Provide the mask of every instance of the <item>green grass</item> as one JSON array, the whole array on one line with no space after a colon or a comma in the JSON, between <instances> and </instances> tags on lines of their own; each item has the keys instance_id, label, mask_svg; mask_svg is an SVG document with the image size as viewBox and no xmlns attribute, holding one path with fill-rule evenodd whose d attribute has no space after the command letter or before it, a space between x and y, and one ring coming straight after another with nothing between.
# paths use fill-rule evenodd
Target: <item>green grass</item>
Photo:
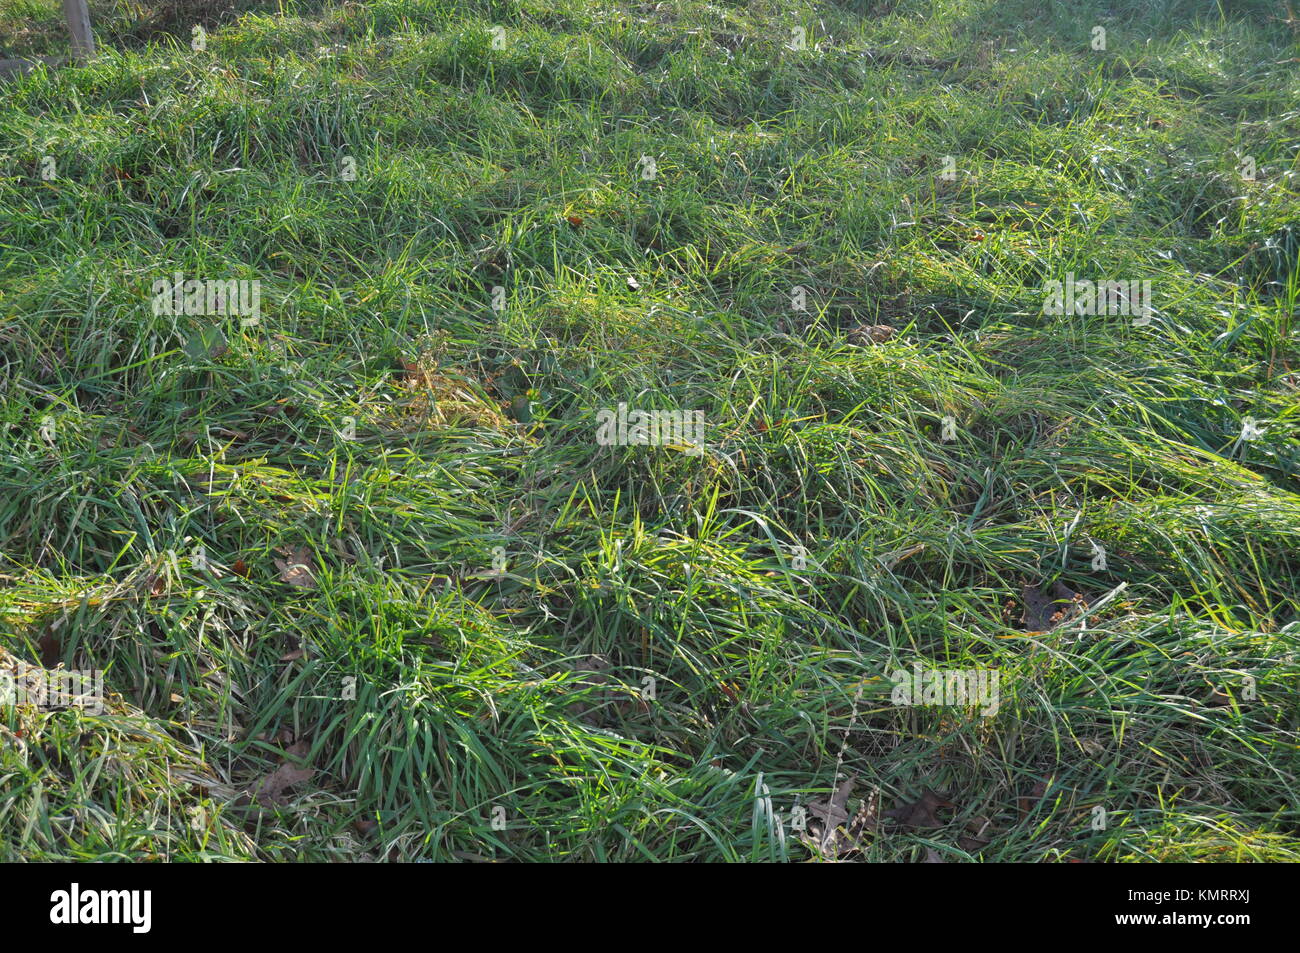
<instances>
[{"instance_id":1,"label":"green grass","mask_svg":"<svg viewBox=\"0 0 1300 953\"><path fill-rule=\"evenodd\" d=\"M101 55L90 66L41 69L3 85L0 107L0 664L106 670L104 712L0 706L0 859L802 861L820 855L792 830L792 813L856 776L849 808L878 787L881 812L935 790L952 803L934 829L887 822L858 838L856 859L1179 861L1300 860L1297 685L1300 624L1299 34L1276 4L1262 2L950 0L822 4L446 0L150 6L92 2ZM151 285L174 274L261 281L262 321L152 313ZM890 673L913 666L999 672L999 710L892 705ZM704 411L708 448L597 445L596 412L617 406ZM1152 281L1153 318L1044 314L1045 285L1067 277ZM62 54L56 3L0 0L1 56ZM1084 595L1087 614L1045 631L1020 624L1025 587L1057 582ZM249 796L282 764L315 772L276 798ZM307 554L311 584L290 586L280 569ZM862 324L894 329L878 344L851 333ZM206 26L206 50L189 48L194 23Z\"/></svg>"}]
</instances>

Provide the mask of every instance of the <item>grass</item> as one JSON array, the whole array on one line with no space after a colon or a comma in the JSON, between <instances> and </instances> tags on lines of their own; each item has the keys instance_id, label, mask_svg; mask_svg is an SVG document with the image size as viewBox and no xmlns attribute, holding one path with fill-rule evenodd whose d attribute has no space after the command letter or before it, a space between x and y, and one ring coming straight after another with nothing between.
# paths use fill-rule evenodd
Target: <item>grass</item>
<instances>
[{"instance_id":1,"label":"grass","mask_svg":"<svg viewBox=\"0 0 1300 953\"><path fill-rule=\"evenodd\" d=\"M0 859L801 861L842 852L798 835L796 815L854 776L846 810L874 812L842 857L875 861L1290 861L1300 859L1296 690L1300 669L1300 410L1297 24L1269 2L950 0L821 4L452 0L147 6L91 3L101 54L90 66L40 69L6 84L0 107L0 666L105 670L104 711L0 706ZM153 313L151 287L173 276L261 281L262 320ZM596 413L618 406L704 412L708 447L598 445ZM922 666L998 673L998 710L893 704L891 673ZM1152 282L1152 317L1044 313L1045 284L1068 276ZM1 56L61 54L57 3L0 0ZM1034 625L1023 604L1057 582L1088 608L1056 625ZM929 790L949 802L930 826L880 817Z\"/></svg>"}]
</instances>

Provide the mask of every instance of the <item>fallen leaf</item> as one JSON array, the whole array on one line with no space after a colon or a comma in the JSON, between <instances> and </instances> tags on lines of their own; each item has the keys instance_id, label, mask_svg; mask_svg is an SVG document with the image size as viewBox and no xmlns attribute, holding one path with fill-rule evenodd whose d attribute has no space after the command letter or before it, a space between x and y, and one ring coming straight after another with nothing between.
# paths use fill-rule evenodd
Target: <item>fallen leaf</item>
<instances>
[{"instance_id":1,"label":"fallen leaf","mask_svg":"<svg viewBox=\"0 0 1300 953\"><path fill-rule=\"evenodd\" d=\"M1027 584L1022 587L1024 606L1021 623L1025 631L1034 632L1048 631L1057 626L1087 606L1082 595L1071 590L1059 581L1055 581L1046 592L1041 586Z\"/></svg>"},{"instance_id":2,"label":"fallen leaf","mask_svg":"<svg viewBox=\"0 0 1300 953\"><path fill-rule=\"evenodd\" d=\"M827 800L811 802L808 807L810 814L822 820L828 829L838 826L848 821L850 815L847 808L848 799L856 780L855 775L849 775Z\"/></svg>"},{"instance_id":3,"label":"fallen leaf","mask_svg":"<svg viewBox=\"0 0 1300 953\"><path fill-rule=\"evenodd\" d=\"M921 863L946 863L943 857L935 850L931 847L925 847L925 856Z\"/></svg>"},{"instance_id":4,"label":"fallen leaf","mask_svg":"<svg viewBox=\"0 0 1300 953\"><path fill-rule=\"evenodd\" d=\"M256 736L259 741L276 744L283 746L292 744L294 735L291 729L286 728L282 728L273 732L267 731L263 731Z\"/></svg>"},{"instance_id":5,"label":"fallen leaf","mask_svg":"<svg viewBox=\"0 0 1300 953\"><path fill-rule=\"evenodd\" d=\"M310 550L304 546L291 551L286 549L279 550L286 555L287 559L274 558L275 565L279 571L279 580L293 587L303 589L315 589L316 583L310 562Z\"/></svg>"},{"instance_id":6,"label":"fallen leaf","mask_svg":"<svg viewBox=\"0 0 1300 953\"><path fill-rule=\"evenodd\" d=\"M939 828L946 825L936 817L936 812L941 809L955 809L956 805L927 788L918 800L910 804L903 804L898 807L885 812L885 816L897 821L904 826L915 828Z\"/></svg>"},{"instance_id":7,"label":"fallen leaf","mask_svg":"<svg viewBox=\"0 0 1300 953\"><path fill-rule=\"evenodd\" d=\"M403 381L410 389L428 385L429 373L419 364L402 358L402 365L404 374Z\"/></svg>"},{"instance_id":8,"label":"fallen leaf","mask_svg":"<svg viewBox=\"0 0 1300 953\"><path fill-rule=\"evenodd\" d=\"M580 216L574 215L569 215L566 219L572 228L577 229L581 228L585 222Z\"/></svg>"},{"instance_id":9,"label":"fallen leaf","mask_svg":"<svg viewBox=\"0 0 1300 953\"><path fill-rule=\"evenodd\" d=\"M1039 780L1033 786L1028 796L1023 796L1018 799L1019 812L1023 815L1028 815L1045 797L1049 785L1048 781Z\"/></svg>"},{"instance_id":10,"label":"fallen leaf","mask_svg":"<svg viewBox=\"0 0 1300 953\"><path fill-rule=\"evenodd\" d=\"M253 793L255 798L263 804L272 803L282 804L287 803L284 792L312 778L317 770L312 767L299 767L288 758L303 759L309 754L310 746L305 740L300 740L285 749L281 764L265 778L261 782Z\"/></svg>"},{"instance_id":11,"label":"fallen leaf","mask_svg":"<svg viewBox=\"0 0 1300 953\"><path fill-rule=\"evenodd\" d=\"M820 822L809 823L807 832L800 835L800 839L812 853L830 861L837 861L846 855L861 850L867 831L876 829L878 822L876 813L877 799L875 793L864 799L852 820L848 820L848 798L856 779L852 775L843 781L832 795L824 801L809 803L809 810Z\"/></svg>"},{"instance_id":12,"label":"fallen leaf","mask_svg":"<svg viewBox=\"0 0 1300 953\"><path fill-rule=\"evenodd\" d=\"M863 325L848 331L848 338L850 342L861 346L878 343L883 343L891 339L894 334L894 329L891 325L880 324L876 325Z\"/></svg>"},{"instance_id":13,"label":"fallen leaf","mask_svg":"<svg viewBox=\"0 0 1300 953\"><path fill-rule=\"evenodd\" d=\"M292 764L287 763L280 766L262 781L255 794L256 798L263 803L284 803L283 792L310 779L316 773L314 768L299 768Z\"/></svg>"},{"instance_id":14,"label":"fallen leaf","mask_svg":"<svg viewBox=\"0 0 1300 953\"><path fill-rule=\"evenodd\" d=\"M969 819L965 827L967 833L957 838L957 845L968 852L972 853L988 845L989 841L983 836L985 832L992 824L992 820L982 816Z\"/></svg>"},{"instance_id":15,"label":"fallen leaf","mask_svg":"<svg viewBox=\"0 0 1300 953\"><path fill-rule=\"evenodd\" d=\"M59 634L53 628L38 639L38 648L42 664L45 668L54 668L63 657L64 651L63 641Z\"/></svg>"}]
</instances>

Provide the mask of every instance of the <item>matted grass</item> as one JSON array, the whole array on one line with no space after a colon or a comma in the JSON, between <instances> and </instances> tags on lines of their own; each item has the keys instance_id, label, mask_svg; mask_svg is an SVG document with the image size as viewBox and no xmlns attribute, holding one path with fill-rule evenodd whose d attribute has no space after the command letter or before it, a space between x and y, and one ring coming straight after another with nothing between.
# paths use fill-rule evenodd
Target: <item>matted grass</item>
<instances>
[{"instance_id":1,"label":"matted grass","mask_svg":"<svg viewBox=\"0 0 1300 953\"><path fill-rule=\"evenodd\" d=\"M844 3L387 0L338 4L91 4L102 56L87 68L41 69L0 88L0 644L4 664L106 670L104 712L0 706L0 859L805 860L829 853L799 836L797 814L854 776L846 810L883 813L933 790L952 806L856 825L850 858L873 860L1297 860L1297 637L1300 633L1298 93L1296 28L1273 3L1119 2L1045 5L1028 0ZM261 281L261 321L153 313L151 288L174 275ZM998 673L997 709L894 705L891 674L913 666ZM618 407L704 412L708 446L601 446L596 415ZM1152 317L1043 313L1048 281L1150 280ZM0 0L9 56L59 53L58 5ZM1022 614L1055 582L1088 608L1049 628Z\"/></svg>"}]
</instances>

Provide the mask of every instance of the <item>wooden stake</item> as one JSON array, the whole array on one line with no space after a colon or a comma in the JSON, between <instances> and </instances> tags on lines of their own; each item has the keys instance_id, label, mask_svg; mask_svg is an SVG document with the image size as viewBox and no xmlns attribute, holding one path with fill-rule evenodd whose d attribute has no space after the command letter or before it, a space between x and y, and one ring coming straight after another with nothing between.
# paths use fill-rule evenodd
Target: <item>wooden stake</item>
<instances>
[{"instance_id":1,"label":"wooden stake","mask_svg":"<svg viewBox=\"0 0 1300 953\"><path fill-rule=\"evenodd\" d=\"M73 58L82 64L94 56L94 41L88 9L87 0L62 0L65 16L71 33Z\"/></svg>"}]
</instances>

